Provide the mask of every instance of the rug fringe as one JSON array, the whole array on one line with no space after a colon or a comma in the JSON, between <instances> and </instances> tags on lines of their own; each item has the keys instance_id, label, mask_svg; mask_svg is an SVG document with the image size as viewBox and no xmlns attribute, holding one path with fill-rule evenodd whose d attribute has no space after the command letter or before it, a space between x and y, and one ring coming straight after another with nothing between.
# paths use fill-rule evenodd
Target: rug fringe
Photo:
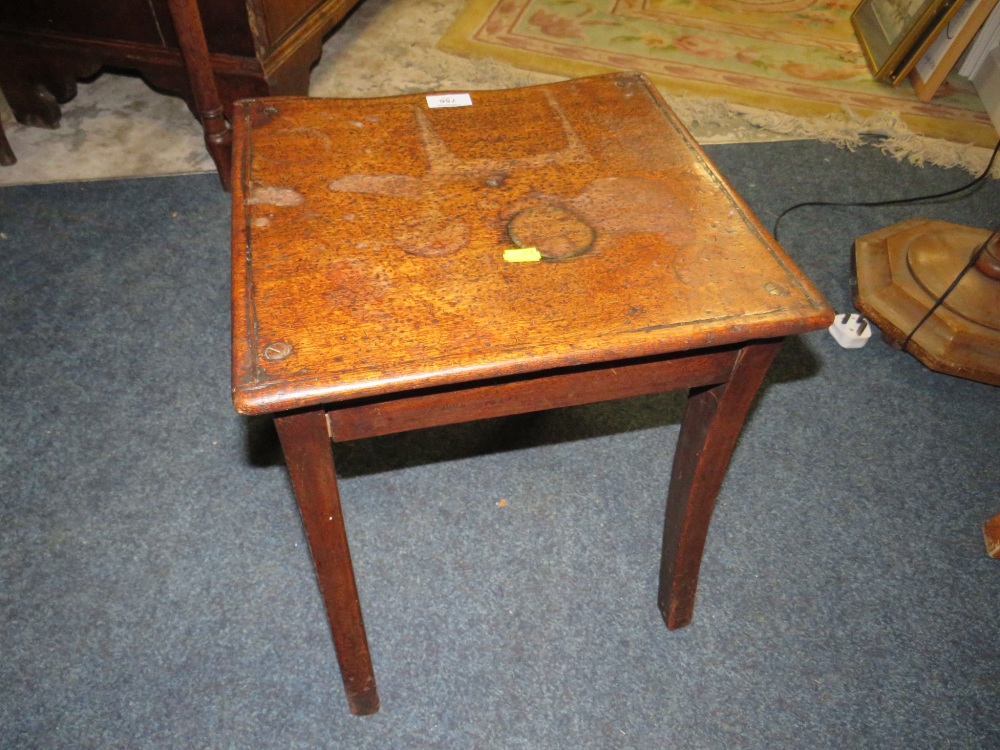
<instances>
[{"instance_id":1,"label":"rug fringe","mask_svg":"<svg viewBox=\"0 0 1000 750\"><path fill-rule=\"evenodd\" d=\"M946 168L959 167L976 176L986 170L993 149L916 134L895 112L884 111L867 118L851 112L815 118L809 118L753 108L719 99L676 96L665 94L670 104L681 120L688 124L735 128L732 138L742 140L760 140L761 130L788 138L809 138L831 143L853 151L861 145L872 145L900 161L905 160L917 166L931 164ZM1000 160L991 169L991 176L1000 179Z\"/></svg>"}]
</instances>

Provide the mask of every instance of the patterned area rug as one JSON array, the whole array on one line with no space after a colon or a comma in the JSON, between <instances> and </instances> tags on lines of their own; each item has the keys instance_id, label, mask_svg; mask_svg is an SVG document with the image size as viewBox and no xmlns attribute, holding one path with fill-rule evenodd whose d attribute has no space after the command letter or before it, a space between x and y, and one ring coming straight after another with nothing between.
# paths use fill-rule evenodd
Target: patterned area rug
<instances>
[{"instance_id":1,"label":"patterned area rug","mask_svg":"<svg viewBox=\"0 0 1000 750\"><path fill-rule=\"evenodd\" d=\"M814 137L872 133L905 139L914 134L991 148L999 137L970 83L953 75L935 99L925 104L918 99L907 81L897 87L873 82L848 19L857 0L471 0L440 44L442 49L462 55L498 58L521 67L573 77L618 69L639 70L648 73L667 96L716 100L761 120L758 125Z\"/></svg>"}]
</instances>

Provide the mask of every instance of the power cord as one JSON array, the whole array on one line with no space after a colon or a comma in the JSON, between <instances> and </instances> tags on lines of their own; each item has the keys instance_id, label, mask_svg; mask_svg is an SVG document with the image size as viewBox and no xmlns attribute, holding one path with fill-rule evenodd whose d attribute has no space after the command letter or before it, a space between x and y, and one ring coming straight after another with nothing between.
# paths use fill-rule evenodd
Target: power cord
<instances>
[{"instance_id":1,"label":"power cord","mask_svg":"<svg viewBox=\"0 0 1000 750\"><path fill-rule=\"evenodd\" d=\"M776 219L772 234L777 241L780 222L789 213L797 209L810 206L845 207L874 207L907 204L948 197L968 190L988 178L1000 150L1000 141L998 141L983 172L966 184L943 192L907 198L862 202L812 201L795 204L785 209ZM906 351L909 344L915 334L943 303L977 261L993 238L1000 234L1000 225L991 234L972 254L969 261L947 288L936 300L920 320L903 340L900 347L902 351ZM853 324L854 328L847 333L834 334L841 346L853 348L864 344L863 334L869 323L861 316L853 316L845 313L840 329L848 330L844 327ZM850 344L843 341L844 337L850 339ZM831 330L837 327L837 320Z\"/></svg>"},{"instance_id":2,"label":"power cord","mask_svg":"<svg viewBox=\"0 0 1000 750\"><path fill-rule=\"evenodd\" d=\"M886 200L865 202L808 201L795 204L784 210L777 218L774 223L773 236L778 240L778 230L781 220L789 213L800 208L812 206L861 207L874 207L907 204L948 197L967 190L980 183L990 175L994 163L1000 150L1000 141L998 141L984 171L970 182L959 187L944 192L907 198L890 199Z\"/></svg>"}]
</instances>

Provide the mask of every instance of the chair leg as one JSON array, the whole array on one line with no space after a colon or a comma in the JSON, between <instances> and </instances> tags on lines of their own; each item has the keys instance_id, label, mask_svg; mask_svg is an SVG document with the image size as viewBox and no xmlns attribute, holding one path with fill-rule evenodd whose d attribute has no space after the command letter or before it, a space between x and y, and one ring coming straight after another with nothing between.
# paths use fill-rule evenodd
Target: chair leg
<instances>
[{"instance_id":1,"label":"chair leg","mask_svg":"<svg viewBox=\"0 0 1000 750\"><path fill-rule=\"evenodd\" d=\"M319 584L325 603L332 635L351 712L358 715L373 714L379 709L379 702L342 513L326 416L322 409L276 416L275 421L308 538Z\"/></svg>"},{"instance_id":2,"label":"chair leg","mask_svg":"<svg viewBox=\"0 0 1000 750\"><path fill-rule=\"evenodd\" d=\"M223 187L228 193L231 189L232 149L232 133L217 87L197 0L166 0L178 38L192 94L203 129L206 146L216 165Z\"/></svg>"},{"instance_id":3,"label":"chair leg","mask_svg":"<svg viewBox=\"0 0 1000 750\"><path fill-rule=\"evenodd\" d=\"M729 380L722 384L691 389L689 393L676 450L666 508L658 600L659 607L668 629L676 629L687 625L692 619L700 566L710 521L718 493L748 410L769 366L780 347L780 340L747 345L741 352Z\"/></svg>"}]
</instances>

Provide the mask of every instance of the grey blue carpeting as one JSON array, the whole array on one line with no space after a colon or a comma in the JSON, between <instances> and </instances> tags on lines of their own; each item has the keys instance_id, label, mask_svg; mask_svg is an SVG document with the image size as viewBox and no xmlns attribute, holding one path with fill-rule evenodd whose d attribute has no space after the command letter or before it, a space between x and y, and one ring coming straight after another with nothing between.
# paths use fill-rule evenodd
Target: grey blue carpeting
<instances>
[{"instance_id":1,"label":"grey blue carpeting","mask_svg":"<svg viewBox=\"0 0 1000 750\"><path fill-rule=\"evenodd\" d=\"M0 748L644 748L1000 748L1000 562L985 557L980 524L1000 510L1000 390L934 373L875 339L863 350L845 351L823 331L788 342L753 410L720 498L708 543L694 624L670 634L654 606L663 506L682 397L675 394L368 440L336 447L344 505L382 700L382 712L366 719L349 716L297 511L269 422L238 417L229 403L228 202L213 175L0 188ZM710 147L710 154L768 225L783 207L807 199L861 200L946 189L968 180L966 173L900 164L869 148L852 153L811 141ZM916 215L988 227L1000 214L1000 185L993 181L963 199L880 209L802 209L782 222L782 242L839 311L850 306L850 245L855 236Z\"/></svg>"}]
</instances>

